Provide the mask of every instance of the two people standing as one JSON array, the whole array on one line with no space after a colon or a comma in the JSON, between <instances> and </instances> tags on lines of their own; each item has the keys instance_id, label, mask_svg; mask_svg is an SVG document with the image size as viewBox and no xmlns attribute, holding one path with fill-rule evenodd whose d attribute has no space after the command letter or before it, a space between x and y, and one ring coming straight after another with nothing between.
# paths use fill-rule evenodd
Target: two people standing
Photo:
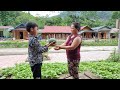
<instances>
[{"instance_id":1,"label":"two people standing","mask_svg":"<svg viewBox=\"0 0 120 90\"><path fill-rule=\"evenodd\" d=\"M60 45L55 45L55 50L66 49L66 53L68 62L68 70L70 75L75 79L79 79L78 71L79 67L80 59L80 49L82 41L82 37L78 35L78 33L80 30L80 24L76 22L75 22L71 24L71 35L69 35L64 43ZM30 34L29 37L28 55L29 58L28 59L31 69L31 70L33 74L33 78L36 79L41 79L41 70L43 58L42 53L46 52L48 51L48 47L52 45L52 47L54 42L53 42L44 46L41 46L39 42L38 43L37 33L38 25L36 23L31 22L27 23L26 28L26 29L29 33Z\"/></svg>"}]
</instances>

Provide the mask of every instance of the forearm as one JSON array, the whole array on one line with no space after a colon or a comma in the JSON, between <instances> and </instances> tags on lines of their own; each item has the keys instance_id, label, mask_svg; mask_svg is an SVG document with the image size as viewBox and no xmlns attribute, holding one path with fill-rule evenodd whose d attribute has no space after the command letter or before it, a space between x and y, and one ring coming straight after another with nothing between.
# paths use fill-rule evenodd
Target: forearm
<instances>
[{"instance_id":1,"label":"forearm","mask_svg":"<svg viewBox=\"0 0 120 90\"><path fill-rule=\"evenodd\" d=\"M38 52L41 53L43 53L48 51L48 47L46 46L39 46L38 48Z\"/></svg>"},{"instance_id":2,"label":"forearm","mask_svg":"<svg viewBox=\"0 0 120 90\"><path fill-rule=\"evenodd\" d=\"M60 46L59 45L60 49L72 50L74 50L74 47L70 46Z\"/></svg>"}]
</instances>

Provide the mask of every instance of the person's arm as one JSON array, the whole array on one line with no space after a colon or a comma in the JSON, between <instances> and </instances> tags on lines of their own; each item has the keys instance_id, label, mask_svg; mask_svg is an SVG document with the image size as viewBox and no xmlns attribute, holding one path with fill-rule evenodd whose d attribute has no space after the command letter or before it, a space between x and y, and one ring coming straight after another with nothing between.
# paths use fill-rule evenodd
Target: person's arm
<instances>
[{"instance_id":1,"label":"person's arm","mask_svg":"<svg viewBox=\"0 0 120 90\"><path fill-rule=\"evenodd\" d=\"M43 46L39 45L37 49L38 51L38 53L43 53L48 51L48 46Z\"/></svg>"},{"instance_id":2,"label":"person's arm","mask_svg":"<svg viewBox=\"0 0 120 90\"><path fill-rule=\"evenodd\" d=\"M41 45L37 39L34 38L30 41L29 46L35 50L39 53L43 53L48 51L48 46L49 48L50 44L49 45L41 46Z\"/></svg>"},{"instance_id":3,"label":"person's arm","mask_svg":"<svg viewBox=\"0 0 120 90\"><path fill-rule=\"evenodd\" d=\"M55 45L54 51L55 50L59 50L61 49L57 46L66 46L66 44L69 38L69 36L68 36L65 42L60 45Z\"/></svg>"},{"instance_id":4,"label":"person's arm","mask_svg":"<svg viewBox=\"0 0 120 90\"><path fill-rule=\"evenodd\" d=\"M42 46L39 44L38 48L38 52L41 53L47 52L48 51L48 47L52 45L54 42L52 42L44 46Z\"/></svg>"},{"instance_id":5,"label":"person's arm","mask_svg":"<svg viewBox=\"0 0 120 90\"><path fill-rule=\"evenodd\" d=\"M72 46L62 46L58 45L55 47L58 47L60 49L73 50L77 47L78 47L78 46L81 42L81 38L80 37L76 37L73 41L71 45Z\"/></svg>"}]
</instances>

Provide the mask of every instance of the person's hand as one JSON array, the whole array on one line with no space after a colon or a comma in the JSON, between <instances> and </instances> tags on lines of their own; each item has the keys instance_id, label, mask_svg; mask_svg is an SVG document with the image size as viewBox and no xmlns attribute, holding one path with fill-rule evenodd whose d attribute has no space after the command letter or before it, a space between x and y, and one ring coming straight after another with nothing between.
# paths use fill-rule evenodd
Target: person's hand
<instances>
[{"instance_id":1,"label":"person's hand","mask_svg":"<svg viewBox=\"0 0 120 90\"><path fill-rule=\"evenodd\" d=\"M60 50L60 46L55 46L54 50Z\"/></svg>"},{"instance_id":2,"label":"person's hand","mask_svg":"<svg viewBox=\"0 0 120 90\"><path fill-rule=\"evenodd\" d=\"M49 47L50 46L55 46L56 45L54 41L46 45Z\"/></svg>"}]
</instances>

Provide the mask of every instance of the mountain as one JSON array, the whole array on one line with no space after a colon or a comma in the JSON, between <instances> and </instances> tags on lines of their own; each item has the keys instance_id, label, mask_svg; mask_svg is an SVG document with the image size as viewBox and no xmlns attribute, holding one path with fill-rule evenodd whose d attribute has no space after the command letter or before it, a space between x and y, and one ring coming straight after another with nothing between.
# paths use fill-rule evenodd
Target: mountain
<instances>
[{"instance_id":1,"label":"mountain","mask_svg":"<svg viewBox=\"0 0 120 90\"><path fill-rule=\"evenodd\" d=\"M97 11L97 14L99 18L103 20L107 20L111 18L112 14L112 11Z\"/></svg>"},{"instance_id":2,"label":"mountain","mask_svg":"<svg viewBox=\"0 0 120 90\"><path fill-rule=\"evenodd\" d=\"M112 11L63 11L58 15L56 16L61 16L59 17L64 18L68 16L69 15L83 16L82 15L87 17L85 18L93 19L94 15L93 17L93 12L96 18L97 16L97 18L102 20L106 20L110 19L112 15Z\"/></svg>"}]
</instances>

